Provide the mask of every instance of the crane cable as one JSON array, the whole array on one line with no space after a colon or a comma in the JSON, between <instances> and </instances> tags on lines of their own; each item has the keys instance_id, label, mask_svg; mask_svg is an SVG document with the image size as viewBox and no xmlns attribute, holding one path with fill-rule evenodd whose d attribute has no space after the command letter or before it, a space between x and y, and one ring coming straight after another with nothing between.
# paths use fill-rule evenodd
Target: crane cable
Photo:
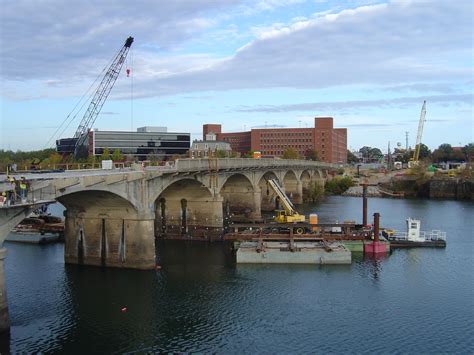
<instances>
[{"instance_id":1,"label":"crane cable","mask_svg":"<svg viewBox=\"0 0 474 355\"><path fill-rule=\"evenodd\" d=\"M126 65L130 70L130 128L130 152L133 156L133 124L134 126L133 117L133 79L134 75L133 60L133 48L130 48L129 52L129 56L127 57L127 61Z\"/></svg>"},{"instance_id":2,"label":"crane cable","mask_svg":"<svg viewBox=\"0 0 474 355\"><path fill-rule=\"evenodd\" d=\"M130 96L131 104L131 109L130 107L131 113L131 131L133 131L133 123L134 113L133 109L134 109L133 105L134 93L134 88L133 83L134 85L133 78L134 80L133 61L133 50L131 47L130 52L130 57L129 61L130 69L131 75L130 73L131 81L131 93L130 91L131 98Z\"/></svg>"},{"instance_id":3,"label":"crane cable","mask_svg":"<svg viewBox=\"0 0 474 355\"><path fill-rule=\"evenodd\" d=\"M45 145L46 148L53 148L53 142L56 137L61 137L70 125L76 118L78 114L82 111L86 103L91 101L93 96L95 92L90 92L92 88L96 87L96 83L104 76L104 74L113 62L115 58L112 58L103 69L97 76L93 82L88 88L73 108L62 122L57 128ZM62 130L59 135L58 133L67 121L67 124ZM75 112L79 104L80 108ZM87 97L88 101L83 99ZM71 118L71 116L74 112L74 114Z\"/></svg>"}]
</instances>

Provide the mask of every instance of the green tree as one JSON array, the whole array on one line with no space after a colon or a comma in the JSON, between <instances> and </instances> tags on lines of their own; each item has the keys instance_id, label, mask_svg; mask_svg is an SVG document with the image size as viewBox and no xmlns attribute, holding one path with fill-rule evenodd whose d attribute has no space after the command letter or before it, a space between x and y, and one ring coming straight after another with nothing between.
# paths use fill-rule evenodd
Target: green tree
<instances>
[{"instance_id":1,"label":"green tree","mask_svg":"<svg viewBox=\"0 0 474 355\"><path fill-rule=\"evenodd\" d=\"M347 162L351 164L352 163L357 163L359 161L357 157L349 150L347 150Z\"/></svg>"},{"instance_id":2,"label":"green tree","mask_svg":"<svg viewBox=\"0 0 474 355\"><path fill-rule=\"evenodd\" d=\"M90 155L89 155L87 159L87 163L89 164L91 168L94 168L96 163L96 156L92 154Z\"/></svg>"},{"instance_id":3,"label":"green tree","mask_svg":"<svg viewBox=\"0 0 474 355\"><path fill-rule=\"evenodd\" d=\"M337 177L327 181L325 185L325 189L326 193L332 194L339 195L346 191L349 187L353 186L353 182L351 178L346 176L346 177L337 176Z\"/></svg>"},{"instance_id":4,"label":"green tree","mask_svg":"<svg viewBox=\"0 0 474 355\"><path fill-rule=\"evenodd\" d=\"M308 187L308 197L311 201L316 202L320 200L324 197L324 186L321 184L317 182L311 182Z\"/></svg>"},{"instance_id":5,"label":"green tree","mask_svg":"<svg viewBox=\"0 0 474 355\"><path fill-rule=\"evenodd\" d=\"M299 156L295 149L291 148L293 147L288 147L283 153L283 159L299 159Z\"/></svg>"},{"instance_id":6,"label":"green tree","mask_svg":"<svg viewBox=\"0 0 474 355\"><path fill-rule=\"evenodd\" d=\"M217 150L216 150L215 154L216 158L227 158L228 156L228 155L227 151L219 149Z\"/></svg>"},{"instance_id":7,"label":"green tree","mask_svg":"<svg viewBox=\"0 0 474 355\"><path fill-rule=\"evenodd\" d=\"M250 151L242 155L242 158L253 158L254 151L252 150L250 150Z\"/></svg>"},{"instance_id":8,"label":"green tree","mask_svg":"<svg viewBox=\"0 0 474 355\"><path fill-rule=\"evenodd\" d=\"M420 160L427 159L431 157L431 151L425 144L421 143L420 145L420 149L419 158Z\"/></svg>"},{"instance_id":9,"label":"green tree","mask_svg":"<svg viewBox=\"0 0 474 355\"><path fill-rule=\"evenodd\" d=\"M47 149L35 151L19 151L19 150L15 152L10 150L0 150L0 171L5 171L8 164L16 163L19 169L29 168L32 160L36 158L39 163L45 160L49 160L49 156L53 153L55 153L55 149L49 148L51 149Z\"/></svg>"},{"instance_id":10,"label":"green tree","mask_svg":"<svg viewBox=\"0 0 474 355\"><path fill-rule=\"evenodd\" d=\"M305 156L306 160L319 161L319 154L317 150L313 149L310 149L305 152Z\"/></svg>"},{"instance_id":11,"label":"green tree","mask_svg":"<svg viewBox=\"0 0 474 355\"><path fill-rule=\"evenodd\" d=\"M359 149L359 153L361 153L362 158L366 160L369 160L370 158L370 151L372 148L368 146L363 146L363 147Z\"/></svg>"},{"instance_id":12,"label":"green tree","mask_svg":"<svg viewBox=\"0 0 474 355\"><path fill-rule=\"evenodd\" d=\"M453 149L451 145L446 143L444 143L439 146L432 154L432 158L434 162L442 162L442 161L446 162L452 159L453 153Z\"/></svg>"},{"instance_id":13,"label":"green tree","mask_svg":"<svg viewBox=\"0 0 474 355\"><path fill-rule=\"evenodd\" d=\"M462 148L462 151L465 156L465 160L467 161L471 161L474 160L474 143L470 143L468 144Z\"/></svg>"},{"instance_id":14,"label":"green tree","mask_svg":"<svg viewBox=\"0 0 474 355\"><path fill-rule=\"evenodd\" d=\"M465 154L461 151L463 150L453 150L453 152L451 156L451 160L460 162L465 161Z\"/></svg>"},{"instance_id":15,"label":"green tree","mask_svg":"<svg viewBox=\"0 0 474 355\"><path fill-rule=\"evenodd\" d=\"M383 154L379 148L374 148L367 146L365 146L359 149L359 150L365 162L366 161L372 162L375 161L379 161L383 158Z\"/></svg>"},{"instance_id":16,"label":"green tree","mask_svg":"<svg viewBox=\"0 0 474 355\"><path fill-rule=\"evenodd\" d=\"M108 160L110 160L110 152L108 148L104 148L103 152L99 158L99 161Z\"/></svg>"},{"instance_id":17,"label":"green tree","mask_svg":"<svg viewBox=\"0 0 474 355\"><path fill-rule=\"evenodd\" d=\"M379 160L383 159L383 154L379 148L371 148L369 152L369 156L371 160Z\"/></svg>"},{"instance_id":18,"label":"green tree","mask_svg":"<svg viewBox=\"0 0 474 355\"><path fill-rule=\"evenodd\" d=\"M59 154L57 152L53 152L49 157L49 163L53 165L56 165L61 163L63 159L63 157Z\"/></svg>"},{"instance_id":19,"label":"green tree","mask_svg":"<svg viewBox=\"0 0 474 355\"><path fill-rule=\"evenodd\" d=\"M124 159L123 155L121 154L119 149L117 148L116 148L113 153L111 157L111 159L115 162L122 162Z\"/></svg>"}]
</instances>

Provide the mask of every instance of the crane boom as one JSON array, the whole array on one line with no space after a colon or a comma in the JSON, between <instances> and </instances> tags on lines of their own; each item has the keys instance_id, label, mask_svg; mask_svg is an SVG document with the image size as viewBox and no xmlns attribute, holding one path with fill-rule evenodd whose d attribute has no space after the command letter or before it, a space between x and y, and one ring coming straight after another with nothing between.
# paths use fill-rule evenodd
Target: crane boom
<instances>
[{"instance_id":1,"label":"crane boom","mask_svg":"<svg viewBox=\"0 0 474 355\"><path fill-rule=\"evenodd\" d=\"M281 211L277 211L277 216L275 217L276 221L281 223L292 222L305 222L305 215L299 215L290 199L286 195L283 190L275 179L269 179L268 182L269 185L278 196L282 204L285 212Z\"/></svg>"},{"instance_id":2,"label":"crane boom","mask_svg":"<svg viewBox=\"0 0 474 355\"><path fill-rule=\"evenodd\" d=\"M134 40L134 37L128 37L125 42L125 43L114 58L106 73L95 92L91 101L74 135L75 142L74 151L74 157L81 155L81 148L87 138L88 132L92 127L103 106L115 83L118 77L126 57Z\"/></svg>"},{"instance_id":3,"label":"crane boom","mask_svg":"<svg viewBox=\"0 0 474 355\"><path fill-rule=\"evenodd\" d=\"M293 204L286 195L276 180L272 179L269 179L268 182L279 198L284 208L290 216L296 213L297 213Z\"/></svg>"},{"instance_id":4,"label":"crane boom","mask_svg":"<svg viewBox=\"0 0 474 355\"><path fill-rule=\"evenodd\" d=\"M417 135L415 148L412 160L415 164L418 162L419 158L420 151L421 145L421 141L424 125L426 113L426 101L424 101L423 104L420 115L420 117Z\"/></svg>"}]
</instances>

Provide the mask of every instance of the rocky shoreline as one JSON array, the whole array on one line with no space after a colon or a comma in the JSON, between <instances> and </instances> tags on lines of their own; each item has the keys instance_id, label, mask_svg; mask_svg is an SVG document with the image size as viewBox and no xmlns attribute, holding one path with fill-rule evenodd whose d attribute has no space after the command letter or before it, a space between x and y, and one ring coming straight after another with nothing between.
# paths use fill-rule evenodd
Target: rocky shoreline
<instances>
[{"instance_id":1,"label":"rocky shoreline","mask_svg":"<svg viewBox=\"0 0 474 355\"><path fill-rule=\"evenodd\" d=\"M361 186L352 186L341 195L343 196L347 196L362 197L363 191L363 187ZM367 196L370 197L381 197L383 196L378 187L376 186L368 186L367 189Z\"/></svg>"},{"instance_id":2,"label":"rocky shoreline","mask_svg":"<svg viewBox=\"0 0 474 355\"><path fill-rule=\"evenodd\" d=\"M420 184L416 181L406 179L401 182L388 184L384 184L383 188L378 186L367 186L367 197L390 197L387 191L395 190L400 192L400 196L391 196L394 197L403 197L419 198L442 199L467 200L474 200L474 181L459 179L433 178ZM342 194L342 196L362 197L363 191L363 187L359 185L351 187Z\"/></svg>"}]
</instances>

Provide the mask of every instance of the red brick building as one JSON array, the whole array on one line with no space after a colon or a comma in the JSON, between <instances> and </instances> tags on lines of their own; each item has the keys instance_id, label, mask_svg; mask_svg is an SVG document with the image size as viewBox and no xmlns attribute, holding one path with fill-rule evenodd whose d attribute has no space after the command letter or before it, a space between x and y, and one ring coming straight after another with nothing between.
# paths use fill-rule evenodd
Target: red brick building
<instances>
[{"instance_id":1,"label":"red brick building","mask_svg":"<svg viewBox=\"0 0 474 355\"><path fill-rule=\"evenodd\" d=\"M254 129L246 132L222 133L222 128L220 124L207 124L203 125L203 140L208 133L216 133L217 140L228 142L234 151L244 154L250 151L260 151L263 156L281 157L286 149L291 147L302 157L306 156L310 150L316 150L321 161L332 163L347 163L347 128L341 128L333 129L333 117L315 117L315 128L276 128Z\"/></svg>"}]
</instances>

